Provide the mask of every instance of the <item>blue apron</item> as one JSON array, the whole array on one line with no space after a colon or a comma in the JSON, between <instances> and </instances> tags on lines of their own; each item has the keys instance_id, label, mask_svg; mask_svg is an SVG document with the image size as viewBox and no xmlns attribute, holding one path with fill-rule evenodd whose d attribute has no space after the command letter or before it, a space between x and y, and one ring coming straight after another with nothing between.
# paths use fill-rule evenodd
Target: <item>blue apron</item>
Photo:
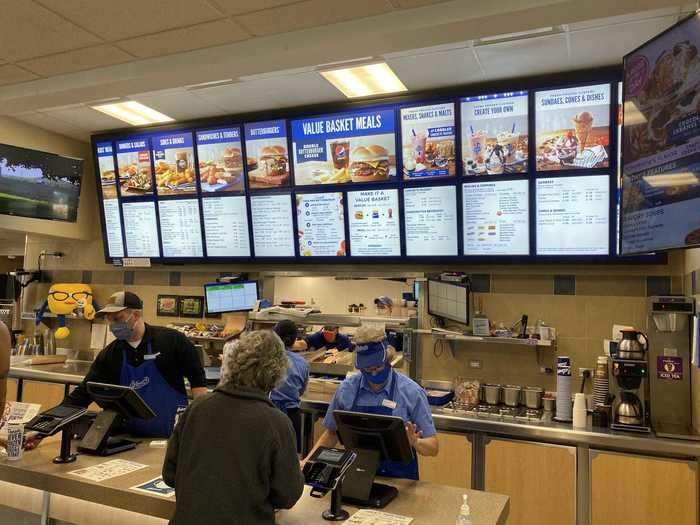
<instances>
[{"instance_id":1,"label":"blue apron","mask_svg":"<svg viewBox=\"0 0 700 525\"><path fill-rule=\"evenodd\" d=\"M386 477L419 480L418 465L416 454L414 449L414 458L410 463L404 464L400 462L388 460L383 460L380 465L377 471L377 475ZM382 405L378 406L357 405L362 383L360 380L353 402L351 411L372 414L388 416L393 416L393 409ZM389 395L389 400L394 402L395 393L397 381L397 374L395 370L392 370L392 385Z\"/></svg>"},{"instance_id":2,"label":"blue apron","mask_svg":"<svg viewBox=\"0 0 700 525\"><path fill-rule=\"evenodd\" d=\"M125 426L129 433L137 436L160 437L169 437L173 430L178 407L186 407L188 402L187 396L172 387L163 377L156 365L156 361L153 355L151 342L149 341L147 347L147 353L142 364L135 367L128 364L126 350L123 354L123 361L120 376L120 385L133 387L157 416L151 420L135 419L129 420Z\"/></svg>"}]
</instances>

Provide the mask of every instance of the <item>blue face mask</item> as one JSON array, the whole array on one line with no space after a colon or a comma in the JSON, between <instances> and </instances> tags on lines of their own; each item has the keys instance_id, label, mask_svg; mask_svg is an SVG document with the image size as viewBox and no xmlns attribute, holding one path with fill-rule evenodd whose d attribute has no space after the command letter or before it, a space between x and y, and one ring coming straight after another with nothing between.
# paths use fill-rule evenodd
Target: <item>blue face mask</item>
<instances>
[{"instance_id":1,"label":"blue face mask","mask_svg":"<svg viewBox=\"0 0 700 525\"><path fill-rule=\"evenodd\" d=\"M372 374L365 370L360 370L366 380L370 383L376 385L383 385L388 379L389 375L391 372L391 365L388 363L386 363L383 369L379 371L374 374Z\"/></svg>"},{"instance_id":2,"label":"blue face mask","mask_svg":"<svg viewBox=\"0 0 700 525\"><path fill-rule=\"evenodd\" d=\"M129 321L132 316L130 315L125 321L121 322L114 322L109 325L110 330L116 339L124 341L127 341L131 339L133 335L133 327L129 326Z\"/></svg>"}]
</instances>

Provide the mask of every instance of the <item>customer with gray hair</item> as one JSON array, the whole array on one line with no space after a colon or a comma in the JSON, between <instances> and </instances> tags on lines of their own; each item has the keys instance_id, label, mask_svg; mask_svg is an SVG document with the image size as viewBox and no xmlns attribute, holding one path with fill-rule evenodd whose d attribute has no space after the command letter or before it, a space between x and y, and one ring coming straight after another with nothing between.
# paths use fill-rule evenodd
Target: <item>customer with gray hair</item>
<instances>
[{"instance_id":1,"label":"customer with gray hair","mask_svg":"<svg viewBox=\"0 0 700 525\"><path fill-rule=\"evenodd\" d=\"M163 470L163 481L176 489L177 501L175 515L170 523L174 525L215 525L219 524L274 525L274 509L292 507L303 493L303 480L296 451L294 431L288 418L268 400L269 393L285 378L287 363L284 344L274 332L265 330L247 333L225 345L220 383L213 392L195 400L181 416L169 442Z\"/></svg>"}]
</instances>

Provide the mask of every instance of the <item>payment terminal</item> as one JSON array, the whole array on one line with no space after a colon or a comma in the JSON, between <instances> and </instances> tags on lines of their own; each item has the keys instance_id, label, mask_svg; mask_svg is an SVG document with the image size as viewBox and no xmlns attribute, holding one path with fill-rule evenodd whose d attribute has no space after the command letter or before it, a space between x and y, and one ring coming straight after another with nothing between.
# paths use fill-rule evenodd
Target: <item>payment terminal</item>
<instances>
[{"instance_id":1,"label":"payment terminal","mask_svg":"<svg viewBox=\"0 0 700 525\"><path fill-rule=\"evenodd\" d=\"M311 493L311 497L322 497L328 492L334 490L356 458L357 456L355 452L331 448L319 447L304 466L303 471L305 479L305 483L312 488Z\"/></svg>"}]
</instances>

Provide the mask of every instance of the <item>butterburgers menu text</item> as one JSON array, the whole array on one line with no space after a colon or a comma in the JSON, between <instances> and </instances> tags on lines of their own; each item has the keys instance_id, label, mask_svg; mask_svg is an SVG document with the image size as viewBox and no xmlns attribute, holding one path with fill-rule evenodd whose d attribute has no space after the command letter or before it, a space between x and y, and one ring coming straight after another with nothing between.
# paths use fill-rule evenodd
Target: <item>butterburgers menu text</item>
<instances>
[{"instance_id":1,"label":"butterburgers menu text","mask_svg":"<svg viewBox=\"0 0 700 525\"><path fill-rule=\"evenodd\" d=\"M276 188L288 186L290 182L289 157L287 149L286 120L276 120L245 125L245 140L247 164L246 169L249 187L254 189L261 188Z\"/></svg>"}]
</instances>

